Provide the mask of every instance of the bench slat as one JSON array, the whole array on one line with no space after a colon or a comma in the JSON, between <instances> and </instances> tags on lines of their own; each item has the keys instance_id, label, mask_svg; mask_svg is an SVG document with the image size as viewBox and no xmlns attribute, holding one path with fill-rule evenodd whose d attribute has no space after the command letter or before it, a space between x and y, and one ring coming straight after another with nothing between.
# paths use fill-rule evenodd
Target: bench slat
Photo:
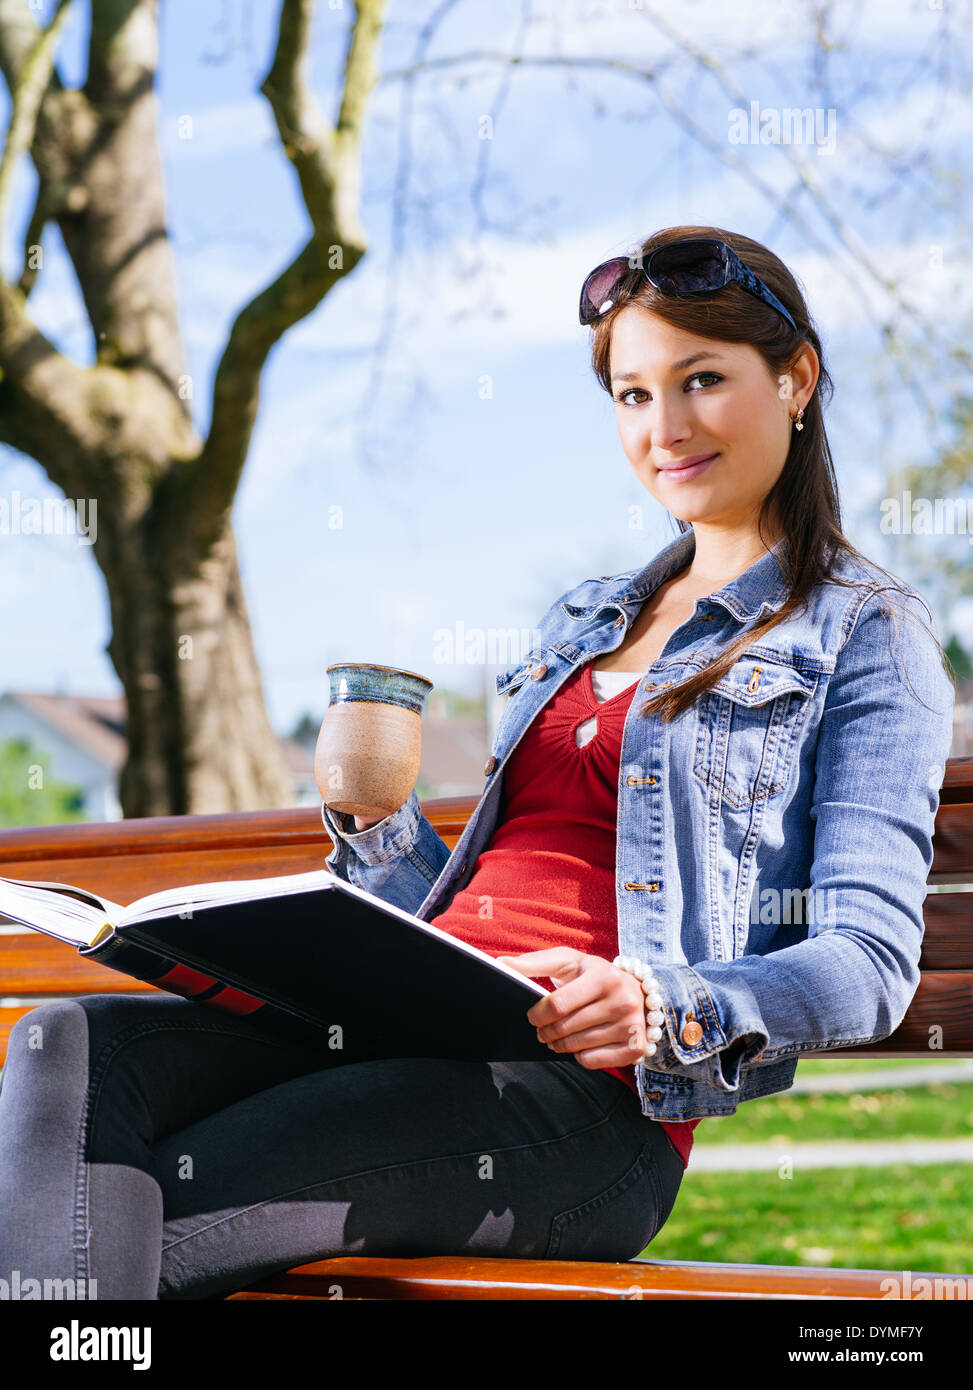
<instances>
[{"instance_id":1,"label":"bench slat","mask_svg":"<svg viewBox=\"0 0 973 1390\"><path fill-rule=\"evenodd\" d=\"M920 969L935 971L973 968L973 893L962 891L928 893L923 904L924 932L920 957Z\"/></svg>"},{"instance_id":2,"label":"bench slat","mask_svg":"<svg viewBox=\"0 0 973 1390\"><path fill-rule=\"evenodd\" d=\"M113 822L0 830L0 874L7 877L53 880L76 884L126 903L148 891L198 882L257 877L322 868L331 845L317 808L296 808L285 810L135 819ZM962 801L943 801L937 813L930 884L973 882L973 769ZM426 799L422 811L449 848L453 848L478 800L475 796ZM952 763L973 764L973 759L954 759ZM955 771L952 795L959 795Z\"/></svg>"},{"instance_id":3,"label":"bench slat","mask_svg":"<svg viewBox=\"0 0 973 1390\"><path fill-rule=\"evenodd\" d=\"M38 932L29 931L15 935L0 935L0 993L5 996L78 994L101 992L120 993L153 988L144 983L79 955L76 948Z\"/></svg>"},{"instance_id":4,"label":"bench slat","mask_svg":"<svg viewBox=\"0 0 973 1390\"><path fill-rule=\"evenodd\" d=\"M436 1256L405 1259L374 1257L345 1257L313 1262L256 1282L225 1300L277 1297L332 1300L341 1297L390 1300L589 1299L716 1299L758 1297L762 1299L824 1298L884 1298L890 1289L901 1290L904 1275L902 1270L853 1270L837 1268L641 1260L628 1262L544 1261ZM947 1281L940 1296L965 1296L973 1277L959 1275L913 1273L911 1286L917 1291L919 1279Z\"/></svg>"}]
</instances>

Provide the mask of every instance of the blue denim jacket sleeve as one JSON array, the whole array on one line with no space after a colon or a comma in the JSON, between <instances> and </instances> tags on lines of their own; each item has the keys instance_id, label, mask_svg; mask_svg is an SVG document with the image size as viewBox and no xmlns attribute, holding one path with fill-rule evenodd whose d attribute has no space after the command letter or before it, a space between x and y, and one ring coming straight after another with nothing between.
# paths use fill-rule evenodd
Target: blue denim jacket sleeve
<instances>
[{"instance_id":1,"label":"blue denim jacket sleeve","mask_svg":"<svg viewBox=\"0 0 973 1390\"><path fill-rule=\"evenodd\" d=\"M952 739L953 685L930 635L931 627L897 607L895 616L902 646L896 651L887 606L874 593L861 605L857 622L837 655L820 722L814 767L812 899L828 901L831 911L810 922L807 939L764 955L748 953L734 960L653 964L662 986L664 1024L650 1068L708 1082L723 1091L737 1091L741 1067L757 1060L840 1046L852 1046L886 1037L898 1028L918 987L923 915L939 794ZM681 1039L687 1017L701 1025L703 1037L692 1047ZM911 606L923 601L911 593L904 600Z\"/></svg>"},{"instance_id":2,"label":"blue denim jacket sleeve","mask_svg":"<svg viewBox=\"0 0 973 1390\"><path fill-rule=\"evenodd\" d=\"M354 833L354 816L333 812L322 803L322 817L335 846L324 862L330 872L390 903L414 914L422 903L450 856L450 850L421 811L419 799L414 788L406 802L383 820L365 830Z\"/></svg>"}]
</instances>

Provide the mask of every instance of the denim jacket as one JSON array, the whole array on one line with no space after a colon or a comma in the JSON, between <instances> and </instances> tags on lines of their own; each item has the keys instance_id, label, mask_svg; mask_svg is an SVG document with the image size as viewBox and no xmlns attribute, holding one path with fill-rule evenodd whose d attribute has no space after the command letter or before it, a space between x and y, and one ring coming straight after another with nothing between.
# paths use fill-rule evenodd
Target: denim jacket
<instances>
[{"instance_id":1,"label":"denim jacket","mask_svg":"<svg viewBox=\"0 0 973 1390\"><path fill-rule=\"evenodd\" d=\"M640 695L699 670L743 628L781 606L789 591L778 558L782 542L723 588L695 602L693 615L672 633L633 699L624 724L619 765L616 867L618 951L649 962L662 986L665 1025L650 1064L635 1069L644 1116L675 1121L734 1113L740 1102L785 1090L792 1084L799 1054L844 1049L887 1037L898 1027L918 986L923 909L940 788L952 741L954 689L932 638L934 619L917 592L904 582L886 601L890 581L867 562L841 555L835 573L852 587L827 580L812 590L805 608L747 649L718 683L671 723L639 715ZM535 647L495 683L507 699L495 733L484 790L452 853L422 814L415 790L397 812L356 835L352 818L321 809L335 847L325 861L330 871L428 921L446 910L455 892L467 885L497 825L504 768L535 716L581 665L618 648L647 597L692 560L696 537L690 528L665 547L641 570L585 580L559 597L542 618Z\"/></svg>"}]
</instances>

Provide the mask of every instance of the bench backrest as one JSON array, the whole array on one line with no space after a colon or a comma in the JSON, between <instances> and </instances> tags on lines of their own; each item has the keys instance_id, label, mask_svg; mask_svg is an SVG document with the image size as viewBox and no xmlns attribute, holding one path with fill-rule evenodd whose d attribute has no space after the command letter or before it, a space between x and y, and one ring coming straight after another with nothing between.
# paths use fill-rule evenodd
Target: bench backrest
<instances>
[{"instance_id":1,"label":"bench backrest","mask_svg":"<svg viewBox=\"0 0 973 1390\"><path fill-rule=\"evenodd\" d=\"M0 876L70 883L123 903L159 889L217 880L256 878L321 869L332 845L317 808L155 818L0 830ZM973 891L938 891L927 894L920 985L901 1027L887 1039L846 1052L828 1053L836 1057L870 1053L892 1056L927 1056L938 1051L973 1056ZM17 1017L47 998L93 993L149 991L154 988L79 957L74 949L39 933L10 926L0 928L0 1062L5 1054L7 1036ZM973 758L950 758L947 764L935 830L930 885L973 885ZM422 810L448 847L453 848L478 801L475 796L426 799Z\"/></svg>"}]
</instances>

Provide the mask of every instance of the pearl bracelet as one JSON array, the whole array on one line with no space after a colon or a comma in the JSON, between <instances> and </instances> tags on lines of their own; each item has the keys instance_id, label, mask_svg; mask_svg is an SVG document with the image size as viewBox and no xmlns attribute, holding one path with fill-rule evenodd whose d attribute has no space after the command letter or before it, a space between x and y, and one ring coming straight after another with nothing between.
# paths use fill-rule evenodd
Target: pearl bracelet
<instances>
[{"instance_id":1,"label":"pearl bracelet","mask_svg":"<svg viewBox=\"0 0 973 1390\"><path fill-rule=\"evenodd\" d=\"M656 1043L662 1036L662 1027L663 1021L661 986L650 965L634 957L626 956L618 956L613 960L613 965L630 973L640 980L645 998L646 1022L646 1035L649 1041L640 1062L647 1063L657 1049Z\"/></svg>"}]
</instances>

